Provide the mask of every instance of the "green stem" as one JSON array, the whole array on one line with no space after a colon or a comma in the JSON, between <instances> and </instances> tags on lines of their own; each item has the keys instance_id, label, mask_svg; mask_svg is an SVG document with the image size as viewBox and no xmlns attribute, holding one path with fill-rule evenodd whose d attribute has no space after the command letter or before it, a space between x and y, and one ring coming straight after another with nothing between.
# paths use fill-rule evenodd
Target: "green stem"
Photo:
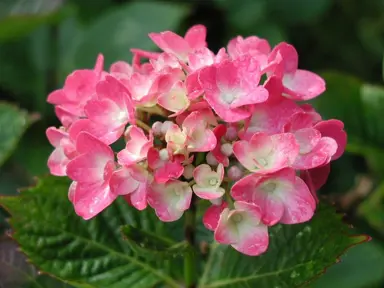
<instances>
[{"instance_id":1,"label":"green stem","mask_svg":"<svg viewBox=\"0 0 384 288\"><path fill-rule=\"evenodd\" d=\"M185 256L184 261L184 277L186 288L195 288L197 280L196 273L196 256L194 251L195 239L195 232L196 212L195 199L192 199L191 203L191 207L186 211L185 216L185 227L184 231L186 240L190 246L189 250Z\"/></svg>"}]
</instances>

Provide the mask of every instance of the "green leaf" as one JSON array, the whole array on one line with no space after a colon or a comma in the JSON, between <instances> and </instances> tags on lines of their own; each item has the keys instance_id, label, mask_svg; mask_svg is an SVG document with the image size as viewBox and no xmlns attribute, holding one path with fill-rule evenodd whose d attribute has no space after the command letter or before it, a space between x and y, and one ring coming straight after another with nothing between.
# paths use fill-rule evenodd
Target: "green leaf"
<instances>
[{"instance_id":1,"label":"green leaf","mask_svg":"<svg viewBox=\"0 0 384 288\"><path fill-rule=\"evenodd\" d=\"M193 253L186 241L180 242L175 242L171 239L160 236L149 231L145 231L130 225L122 226L122 232L126 240L130 245L133 250L139 254L145 256L149 258L166 258L181 256L185 256L186 253Z\"/></svg>"},{"instance_id":2,"label":"green leaf","mask_svg":"<svg viewBox=\"0 0 384 288\"><path fill-rule=\"evenodd\" d=\"M69 183L67 179L51 176L41 180L36 187L24 191L18 196L0 197L0 204L4 206L12 216L10 223L14 231L13 237L20 245L22 250L27 256L38 268L60 279L66 280L76 287L99 288L142 288L152 287L156 284L162 283L167 287L180 287L180 285L171 278L163 262L155 261L142 256L134 252L121 236L120 226L127 224L157 233L169 234L166 226L157 220L153 212L148 210L139 212L127 205L123 199L119 199L101 214L89 221L85 221L75 214L72 206L67 197Z\"/></svg>"},{"instance_id":3,"label":"green leaf","mask_svg":"<svg viewBox=\"0 0 384 288\"><path fill-rule=\"evenodd\" d=\"M158 32L166 30L175 30L188 11L185 6L163 3L139 1L133 3L129 3L120 6L113 11L109 11L97 19L72 42L75 47L71 47L72 55L67 55L67 66L68 72L79 67L93 67L96 58L98 53L103 53L105 57L107 66L118 60L124 60L129 61L131 57L129 49L133 48L148 49L153 49L155 46L147 35L151 32Z\"/></svg>"},{"instance_id":4,"label":"green leaf","mask_svg":"<svg viewBox=\"0 0 384 288\"><path fill-rule=\"evenodd\" d=\"M384 280L384 262L381 260L384 259L384 250L380 243L373 241L371 241L357 246L350 250L344 255L341 258L341 262L337 265L330 267L325 274L316 281L312 287L315 288L338 288L343 287L354 288L381 287Z\"/></svg>"},{"instance_id":5,"label":"green leaf","mask_svg":"<svg viewBox=\"0 0 384 288\"><path fill-rule=\"evenodd\" d=\"M47 23L54 23L59 21L68 15L72 11L69 7L59 10L59 8L63 1L61 0L3 0L0 4L0 41L4 41L14 39L20 37L29 33L41 25Z\"/></svg>"},{"instance_id":6,"label":"green leaf","mask_svg":"<svg viewBox=\"0 0 384 288\"><path fill-rule=\"evenodd\" d=\"M367 236L352 236L348 226L342 223L341 216L336 214L332 207L323 204L318 207L316 214L310 222L296 225L278 225L270 228L270 242L268 251L260 257L251 257L240 254L230 247L215 245L206 265L199 287L203 288L214 287L256 287L260 288L281 287L299 287L307 283L323 272L325 268L335 263L340 255L351 246L367 240Z\"/></svg>"},{"instance_id":7,"label":"green leaf","mask_svg":"<svg viewBox=\"0 0 384 288\"><path fill-rule=\"evenodd\" d=\"M14 106L10 104L4 102L0 102L0 167L4 162L10 155L15 148L19 140L25 131L28 127L35 119L35 117L30 117L25 111L21 110Z\"/></svg>"}]
</instances>

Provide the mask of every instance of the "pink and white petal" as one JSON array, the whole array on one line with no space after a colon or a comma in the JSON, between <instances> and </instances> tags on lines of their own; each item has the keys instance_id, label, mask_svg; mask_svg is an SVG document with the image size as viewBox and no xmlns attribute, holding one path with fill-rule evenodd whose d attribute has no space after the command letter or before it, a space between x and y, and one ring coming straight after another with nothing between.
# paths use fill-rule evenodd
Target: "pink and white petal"
<instances>
[{"instance_id":1,"label":"pink and white petal","mask_svg":"<svg viewBox=\"0 0 384 288\"><path fill-rule=\"evenodd\" d=\"M264 225L260 225L256 226L251 224L245 223L241 225L241 229L239 229L239 236L240 240L236 243L231 245L233 248L242 253L249 256L257 256L262 254L268 250L269 242L268 227Z\"/></svg>"},{"instance_id":2,"label":"pink and white petal","mask_svg":"<svg viewBox=\"0 0 384 288\"><path fill-rule=\"evenodd\" d=\"M133 70L132 66L128 63L124 61L118 61L114 63L113 63L110 68L110 72L113 74L114 73L120 73L125 75L128 77L132 75L133 71Z\"/></svg>"},{"instance_id":3,"label":"pink and white petal","mask_svg":"<svg viewBox=\"0 0 384 288\"><path fill-rule=\"evenodd\" d=\"M225 202L223 202L219 205L213 205L208 208L207 209L204 214L203 219L203 223L205 227L209 230L213 231L215 230L217 226L219 221L220 215L224 209L228 207L228 204Z\"/></svg>"},{"instance_id":4,"label":"pink and white petal","mask_svg":"<svg viewBox=\"0 0 384 288\"><path fill-rule=\"evenodd\" d=\"M231 108L235 108L243 106L248 105L256 104L264 102L268 99L269 94L268 90L261 86L260 86L253 88L250 93L242 95L243 96L239 97L233 101L230 105Z\"/></svg>"},{"instance_id":5,"label":"pink and white petal","mask_svg":"<svg viewBox=\"0 0 384 288\"><path fill-rule=\"evenodd\" d=\"M100 100L92 100L88 101L84 109L87 117L92 121L101 125L106 125L110 130L116 129L128 123L128 119L129 120L127 111L122 110L118 107L116 103L108 99L104 99Z\"/></svg>"},{"instance_id":6,"label":"pink and white petal","mask_svg":"<svg viewBox=\"0 0 384 288\"><path fill-rule=\"evenodd\" d=\"M69 160L65 154L63 149L61 147L57 147L50 155L48 159L48 163L47 164L51 174L57 176L65 176L67 175L66 171L66 167L69 161Z\"/></svg>"},{"instance_id":7,"label":"pink and white petal","mask_svg":"<svg viewBox=\"0 0 384 288\"><path fill-rule=\"evenodd\" d=\"M213 155L218 162L223 164L225 168L226 167L229 166L229 158L221 152L221 138L225 136L227 131L227 127L223 124L220 124L213 129L213 132L216 138L216 143L217 141L216 147L211 151Z\"/></svg>"},{"instance_id":8,"label":"pink and white petal","mask_svg":"<svg viewBox=\"0 0 384 288\"><path fill-rule=\"evenodd\" d=\"M153 208L154 208L159 219L165 222L169 222L178 220L182 215L185 210L189 208L192 196L192 190L189 186L188 183L175 180L176 181L169 181L168 183L151 185L148 191L148 204Z\"/></svg>"},{"instance_id":9,"label":"pink and white petal","mask_svg":"<svg viewBox=\"0 0 384 288\"><path fill-rule=\"evenodd\" d=\"M64 127L68 127L78 119L80 118L76 115L67 110L63 107L59 106L56 106L55 109L55 113L57 117L60 121Z\"/></svg>"},{"instance_id":10,"label":"pink and white petal","mask_svg":"<svg viewBox=\"0 0 384 288\"><path fill-rule=\"evenodd\" d=\"M58 129L54 127L49 127L46 131L46 135L48 139L48 140L52 146L56 147L60 146L61 139L68 138L68 133L61 129Z\"/></svg>"},{"instance_id":11,"label":"pink and white petal","mask_svg":"<svg viewBox=\"0 0 384 288\"><path fill-rule=\"evenodd\" d=\"M280 134L272 135L271 137L274 144L274 154L276 154L271 157L273 162L274 168L279 168L280 169L288 166L292 164L295 160L299 152L299 145L296 140L295 135L291 133L282 133ZM281 166L277 167L276 166Z\"/></svg>"},{"instance_id":12,"label":"pink and white petal","mask_svg":"<svg viewBox=\"0 0 384 288\"><path fill-rule=\"evenodd\" d=\"M213 187L214 188L206 187L202 187L196 184L192 187L194 192L199 198L209 200L217 199L221 197L225 194L225 189L221 188L222 187L217 188Z\"/></svg>"},{"instance_id":13,"label":"pink and white petal","mask_svg":"<svg viewBox=\"0 0 384 288\"><path fill-rule=\"evenodd\" d=\"M111 192L108 184L99 185L101 184L94 185L90 185L81 183L77 183L75 191L73 195L72 201L75 209L76 214L83 218L83 219L88 220L92 218L98 214L110 205L118 196L112 193Z\"/></svg>"},{"instance_id":14,"label":"pink and white petal","mask_svg":"<svg viewBox=\"0 0 384 288\"><path fill-rule=\"evenodd\" d=\"M121 168L113 172L109 185L110 185L111 192L117 195L126 195L131 193L135 191L139 187L140 183L131 177L131 169L124 167Z\"/></svg>"},{"instance_id":15,"label":"pink and white petal","mask_svg":"<svg viewBox=\"0 0 384 288\"><path fill-rule=\"evenodd\" d=\"M205 186L206 178L207 180L207 173L208 175L212 173L212 170L210 166L206 164L201 164L194 169L193 173L193 177L196 182L199 186Z\"/></svg>"},{"instance_id":16,"label":"pink and white petal","mask_svg":"<svg viewBox=\"0 0 384 288\"><path fill-rule=\"evenodd\" d=\"M199 73L200 72L196 71L187 76L185 83L187 91L188 98L191 100L195 100L196 99L204 93L203 89L202 89L200 84L198 80Z\"/></svg>"},{"instance_id":17,"label":"pink and white petal","mask_svg":"<svg viewBox=\"0 0 384 288\"><path fill-rule=\"evenodd\" d=\"M321 138L321 133L317 130L313 128L304 128L299 130L294 133L296 140L300 146L299 153L302 154L306 154L312 151L318 144Z\"/></svg>"},{"instance_id":18,"label":"pink and white petal","mask_svg":"<svg viewBox=\"0 0 384 288\"><path fill-rule=\"evenodd\" d=\"M313 150L305 154L299 154L296 159L292 166L292 167L296 169L303 170L312 169L329 163L332 157L336 152L337 148L337 144L335 140L331 138L327 137L322 137L317 144L313 149Z\"/></svg>"},{"instance_id":19,"label":"pink and white petal","mask_svg":"<svg viewBox=\"0 0 384 288\"><path fill-rule=\"evenodd\" d=\"M310 128L312 128L314 124L316 121L312 112L299 111L296 113L292 114L289 120L284 127L284 131L287 132L295 132L301 129Z\"/></svg>"},{"instance_id":20,"label":"pink and white petal","mask_svg":"<svg viewBox=\"0 0 384 288\"><path fill-rule=\"evenodd\" d=\"M73 123L69 129L69 137L74 141L76 141L78 135L82 132L87 132L106 144L109 145L113 143L120 138L124 131L124 126L114 130L111 130L106 126L95 123L88 119L80 119Z\"/></svg>"},{"instance_id":21,"label":"pink and white petal","mask_svg":"<svg viewBox=\"0 0 384 288\"><path fill-rule=\"evenodd\" d=\"M230 211L229 208L225 208L221 213L219 219L219 220L214 233L214 239L218 242L222 244L225 244L230 245L238 242L239 240L239 236L238 234L236 224L235 226L232 220L231 222L230 216L233 211Z\"/></svg>"},{"instance_id":22,"label":"pink and white petal","mask_svg":"<svg viewBox=\"0 0 384 288\"><path fill-rule=\"evenodd\" d=\"M229 216L230 219L237 229L238 237L238 241L232 244L232 247L238 251L247 255L254 256L259 255L263 253L267 250L269 241L268 232L268 228L264 224L260 222L261 214L260 208L258 206L244 202L235 202L234 205L236 210L232 211Z\"/></svg>"},{"instance_id":23,"label":"pink and white petal","mask_svg":"<svg viewBox=\"0 0 384 288\"><path fill-rule=\"evenodd\" d=\"M131 192L130 197L131 205L133 206L140 211L146 209L147 205L147 201L148 185L145 183L140 183L140 184L136 190L132 193Z\"/></svg>"},{"instance_id":24,"label":"pink and white petal","mask_svg":"<svg viewBox=\"0 0 384 288\"><path fill-rule=\"evenodd\" d=\"M66 168L66 173L70 179L78 182L85 183L94 183L103 181L104 170L106 162L102 160L100 164L94 154L91 158L90 155L82 154L69 161Z\"/></svg>"},{"instance_id":25,"label":"pink and white petal","mask_svg":"<svg viewBox=\"0 0 384 288\"><path fill-rule=\"evenodd\" d=\"M345 131L343 130L344 128L344 123L341 121L334 119L329 119L331 120L322 121L316 124L315 127L320 132L323 137L329 137L334 139L337 143L337 150L333 156L332 155L332 160L335 160L341 157L342 154L344 153L347 142L347 135Z\"/></svg>"},{"instance_id":26,"label":"pink and white petal","mask_svg":"<svg viewBox=\"0 0 384 288\"><path fill-rule=\"evenodd\" d=\"M112 160L114 159L114 155L113 151L110 146L107 145L89 133L85 132L80 132L82 133L79 133L76 139L76 148L77 152L81 153L94 154L101 158L105 159L105 161Z\"/></svg>"},{"instance_id":27,"label":"pink and white petal","mask_svg":"<svg viewBox=\"0 0 384 288\"><path fill-rule=\"evenodd\" d=\"M69 187L68 192L68 198L70 202L73 202L73 199L75 194L77 183L78 182L72 181Z\"/></svg>"},{"instance_id":28,"label":"pink and white petal","mask_svg":"<svg viewBox=\"0 0 384 288\"><path fill-rule=\"evenodd\" d=\"M210 94L206 92L205 95L205 99L220 118L224 121L230 123L238 122L239 121L249 118L251 115L250 111L244 108L231 108L224 104L223 104L216 100L220 97L219 94Z\"/></svg>"},{"instance_id":29,"label":"pink and white petal","mask_svg":"<svg viewBox=\"0 0 384 288\"><path fill-rule=\"evenodd\" d=\"M304 70L299 69L293 74L286 75L283 77L284 93L288 95L293 99L298 100L309 100L314 98L318 96L324 92L326 88L325 82L323 78L316 74L312 72Z\"/></svg>"},{"instance_id":30,"label":"pink and white petal","mask_svg":"<svg viewBox=\"0 0 384 288\"><path fill-rule=\"evenodd\" d=\"M177 179L183 175L184 169L183 165L181 163L174 161L176 162L166 162L165 165L159 168L155 171L154 178L157 183L165 183L171 180Z\"/></svg>"},{"instance_id":31,"label":"pink and white petal","mask_svg":"<svg viewBox=\"0 0 384 288\"><path fill-rule=\"evenodd\" d=\"M198 49L207 46L206 39L207 30L205 26L198 24L200 25L195 25L190 28L186 33L184 38L189 45L190 48L194 49Z\"/></svg>"},{"instance_id":32,"label":"pink and white petal","mask_svg":"<svg viewBox=\"0 0 384 288\"><path fill-rule=\"evenodd\" d=\"M283 215L280 222L284 224L293 224L302 223L308 221L313 217L316 206L316 202L311 193L308 187L302 179L298 177L296 177L294 188L287 193L289 191L285 191L284 195L280 195L285 207Z\"/></svg>"},{"instance_id":33,"label":"pink and white petal","mask_svg":"<svg viewBox=\"0 0 384 288\"><path fill-rule=\"evenodd\" d=\"M293 114L300 111L300 107L292 100L281 97L280 101L275 103L264 103L258 104L253 106L252 112L252 116L249 121L248 126L245 132L242 137L245 138L252 136L255 132L263 132L269 134L269 135L283 132L283 128L289 120L292 115Z\"/></svg>"},{"instance_id":34,"label":"pink and white petal","mask_svg":"<svg viewBox=\"0 0 384 288\"><path fill-rule=\"evenodd\" d=\"M269 176L259 176L256 174L252 174L245 177L235 183L231 190L231 194L233 198L237 201L243 201L257 206L260 210L262 220L265 225L271 226L276 224L280 220L282 216L284 211L284 207L282 202L280 198L272 193L275 191L269 191L263 187L269 183L268 180L270 178L275 179L280 174L276 173ZM275 187L279 184L275 184L274 183Z\"/></svg>"},{"instance_id":35,"label":"pink and white petal","mask_svg":"<svg viewBox=\"0 0 384 288\"><path fill-rule=\"evenodd\" d=\"M207 129L200 131L196 131L197 133L192 133L192 138L188 139L188 150L192 152L204 152L211 151L216 147L217 143L216 137L215 136L212 130L208 129Z\"/></svg>"},{"instance_id":36,"label":"pink and white petal","mask_svg":"<svg viewBox=\"0 0 384 288\"><path fill-rule=\"evenodd\" d=\"M298 54L295 48L291 45L287 43L283 42L274 47L274 48L269 55L269 62L276 60L278 58L282 59L281 60L280 64L275 73L280 76L281 75L289 73L293 73L297 70L298 66Z\"/></svg>"}]
</instances>

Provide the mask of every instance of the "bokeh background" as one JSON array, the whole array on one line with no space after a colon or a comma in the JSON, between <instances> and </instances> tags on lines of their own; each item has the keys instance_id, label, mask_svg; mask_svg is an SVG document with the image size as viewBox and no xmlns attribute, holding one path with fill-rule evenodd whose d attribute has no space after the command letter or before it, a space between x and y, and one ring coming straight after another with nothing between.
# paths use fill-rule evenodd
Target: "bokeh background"
<instances>
[{"instance_id":1,"label":"bokeh background","mask_svg":"<svg viewBox=\"0 0 384 288\"><path fill-rule=\"evenodd\" d=\"M52 107L45 102L49 92L61 86L67 74L77 68L92 68L98 53L104 53L107 68L114 60L131 60L130 48L155 49L148 37L147 33L171 30L183 34L190 25L201 23L208 27L208 42L211 49L216 51L236 35L255 35L268 39L272 45L282 41L291 43L299 50L299 68L317 71L326 79L328 89L326 93L311 103L327 118L338 118L344 121L349 137L347 152L340 160L334 162L329 180L320 192L323 197L333 202L339 211L345 214L345 221L353 226L356 232L371 235L372 241L352 248L311 287L320 288L365 288L384 287L384 95L383 76L384 26L384 0L200 0L178 1L70 0L0 0L0 98L22 108L31 115L28 128L11 155L0 155L0 194L16 194L18 188L33 185L35 176L47 173L46 161L52 149L45 137L45 128L60 125L54 115ZM39 276L35 270L24 263L10 242L3 236L7 232L6 211L0 212L0 287L70 287L58 283L46 276ZM17 120L9 113L8 120L0 125L0 140L4 141L4 129L13 125ZM34 286L33 277L45 277L42 286ZM20 270L31 279L16 284L15 279L21 279ZM0 118L10 111L0 110Z\"/></svg>"}]
</instances>

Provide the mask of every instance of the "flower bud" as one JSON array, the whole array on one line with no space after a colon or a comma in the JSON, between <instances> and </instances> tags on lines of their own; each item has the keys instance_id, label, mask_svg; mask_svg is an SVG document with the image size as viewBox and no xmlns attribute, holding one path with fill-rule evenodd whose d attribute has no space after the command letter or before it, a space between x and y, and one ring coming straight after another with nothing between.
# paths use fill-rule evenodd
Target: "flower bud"
<instances>
[{"instance_id":1,"label":"flower bud","mask_svg":"<svg viewBox=\"0 0 384 288\"><path fill-rule=\"evenodd\" d=\"M188 180L192 178L193 178L193 172L195 168L192 164L185 166L184 169L183 176Z\"/></svg>"},{"instance_id":2,"label":"flower bud","mask_svg":"<svg viewBox=\"0 0 384 288\"><path fill-rule=\"evenodd\" d=\"M236 140L238 136L236 128L232 126L229 126L227 129L225 136L225 137L228 141L232 141Z\"/></svg>"},{"instance_id":3,"label":"flower bud","mask_svg":"<svg viewBox=\"0 0 384 288\"><path fill-rule=\"evenodd\" d=\"M221 147L221 151L224 155L229 157L230 156L231 156L233 152L233 148L231 143L224 143Z\"/></svg>"},{"instance_id":4,"label":"flower bud","mask_svg":"<svg viewBox=\"0 0 384 288\"><path fill-rule=\"evenodd\" d=\"M170 121L166 121L162 123L161 129L161 133L165 135L167 132L172 126L173 124L174 126L174 123Z\"/></svg>"},{"instance_id":5,"label":"flower bud","mask_svg":"<svg viewBox=\"0 0 384 288\"><path fill-rule=\"evenodd\" d=\"M162 135L162 129L163 123L158 121L157 120L154 124L153 122L152 129L153 133L155 136L159 136Z\"/></svg>"},{"instance_id":6,"label":"flower bud","mask_svg":"<svg viewBox=\"0 0 384 288\"><path fill-rule=\"evenodd\" d=\"M209 165L214 166L218 165L218 162L211 152L209 152L206 156L206 160Z\"/></svg>"},{"instance_id":7,"label":"flower bud","mask_svg":"<svg viewBox=\"0 0 384 288\"><path fill-rule=\"evenodd\" d=\"M235 166L230 167L227 172L228 176L231 180L236 181L240 179L243 175L243 173L242 169L235 165Z\"/></svg>"},{"instance_id":8,"label":"flower bud","mask_svg":"<svg viewBox=\"0 0 384 288\"><path fill-rule=\"evenodd\" d=\"M169 160L169 154L168 150L164 148L165 149L161 149L159 152L159 156L161 160L165 161Z\"/></svg>"}]
</instances>

